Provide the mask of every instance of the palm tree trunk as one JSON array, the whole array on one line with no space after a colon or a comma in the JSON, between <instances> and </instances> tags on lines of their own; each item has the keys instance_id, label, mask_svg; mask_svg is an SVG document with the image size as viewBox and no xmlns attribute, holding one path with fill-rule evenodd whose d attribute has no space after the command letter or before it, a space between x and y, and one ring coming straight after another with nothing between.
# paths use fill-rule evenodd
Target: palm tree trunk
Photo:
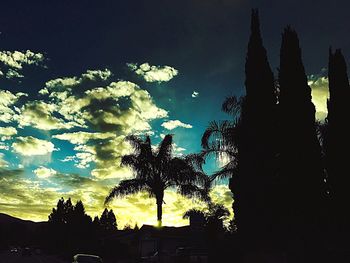
<instances>
[{"instance_id":1,"label":"palm tree trunk","mask_svg":"<svg viewBox=\"0 0 350 263\"><path fill-rule=\"evenodd\" d=\"M158 198L157 196L157 217L158 227L161 227L162 225L162 208L163 200L163 196L159 196Z\"/></svg>"}]
</instances>

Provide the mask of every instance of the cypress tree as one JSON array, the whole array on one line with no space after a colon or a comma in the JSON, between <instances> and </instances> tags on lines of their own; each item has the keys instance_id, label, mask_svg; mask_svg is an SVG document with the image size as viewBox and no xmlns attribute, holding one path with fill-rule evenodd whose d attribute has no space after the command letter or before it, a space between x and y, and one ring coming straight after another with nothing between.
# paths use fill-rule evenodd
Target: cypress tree
<instances>
[{"instance_id":1,"label":"cypress tree","mask_svg":"<svg viewBox=\"0 0 350 263\"><path fill-rule=\"evenodd\" d=\"M287 247L300 257L304 257L302 250L307 250L311 251L311 247L316 245L320 214L322 206L323 190L323 171L321 159L321 150L317 136L315 121L315 107L311 100L311 89L308 85L307 78L302 61L301 50L297 34L291 27L287 27L282 34L282 42L280 52L279 85L280 85L279 104L279 171L278 175L279 181L279 187L276 199L279 202L277 207L280 212L279 216L280 226L280 232L286 243Z\"/></svg>"},{"instance_id":2,"label":"cypress tree","mask_svg":"<svg viewBox=\"0 0 350 263\"><path fill-rule=\"evenodd\" d=\"M109 228L111 230L117 230L117 223L115 215L112 209L108 212L108 216Z\"/></svg>"},{"instance_id":3,"label":"cypress tree","mask_svg":"<svg viewBox=\"0 0 350 263\"><path fill-rule=\"evenodd\" d=\"M330 97L328 101L328 115L326 121L327 132L326 132L324 144L326 154L327 172L331 187L330 198L332 208L333 219L332 223L334 224L331 229L337 236L339 243L337 247L348 244L346 240L350 232L349 222L350 218L347 208L350 195L349 193L350 179L348 175L348 155L346 154L350 148L350 137L349 139L350 129L346 120L349 118L348 98L350 97L350 87L347 72L347 68L345 60L340 49L338 49L333 53L330 48L329 57L328 76Z\"/></svg>"},{"instance_id":4,"label":"cypress tree","mask_svg":"<svg viewBox=\"0 0 350 263\"><path fill-rule=\"evenodd\" d=\"M266 240L266 235L270 235L272 220L271 197L271 190L274 172L273 169L273 161L275 157L275 149L274 140L276 97L274 80L274 76L268 61L266 49L264 48L260 30L260 24L257 10L252 10L251 21L251 33L248 45L245 68L245 72L246 78L245 82L246 94L242 107L241 114L238 126L238 173L233 176L230 185L235 197L234 208L238 231L249 243L249 246L253 246L252 241L256 240L256 246L262 238Z\"/></svg>"}]
</instances>

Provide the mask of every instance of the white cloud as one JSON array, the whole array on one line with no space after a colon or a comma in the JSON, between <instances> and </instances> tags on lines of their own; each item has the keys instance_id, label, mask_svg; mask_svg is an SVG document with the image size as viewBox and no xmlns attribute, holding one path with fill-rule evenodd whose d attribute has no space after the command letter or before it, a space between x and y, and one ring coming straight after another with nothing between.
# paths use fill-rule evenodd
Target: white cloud
<instances>
[{"instance_id":1,"label":"white cloud","mask_svg":"<svg viewBox=\"0 0 350 263\"><path fill-rule=\"evenodd\" d=\"M48 94L50 89L67 89L71 88L80 84L84 81L86 80L95 81L100 80L105 81L111 77L112 76L112 72L108 69L103 69L105 70L88 70L79 77L73 77L59 78L51 80L46 82L45 86L46 87L38 92L41 94Z\"/></svg>"},{"instance_id":2,"label":"white cloud","mask_svg":"<svg viewBox=\"0 0 350 263\"><path fill-rule=\"evenodd\" d=\"M9 69L6 74L7 75L5 75L7 79L18 78L22 78L25 76L23 75L17 71L12 69Z\"/></svg>"},{"instance_id":3,"label":"white cloud","mask_svg":"<svg viewBox=\"0 0 350 263\"><path fill-rule=\"evenodd\" d=\"M150 82L165 82L169 81L173 78L178 74L178 70L172 67L168 66L157 66L151 65L148 63L144 63L139 66L137 64L129 63L128 62L127 66L138 75L143 77L145 81Z\"/></svg>"},{"instance_id":4,"label":"white cloud","mask_svg":"<svg viewBox=\"0 0 350 263\"><path fill-rule=\"evenodd\" d=\"M68 162L75 161L75 156L66 156L65 158L60 161L64 162Z\"/></svg>"},{"instance_id":5,"label":"white cloud","mask_svg":"<svg viewBox=\"0 0 350 263\"><path fill-rule=\"evenodd\" d=\"M3 142L0 141L0 150L9 150L9 146Z\"/></svg>"},{"instance_id":6,"label":"white cloud","mask_svg":"<svg viewBox=\"0 0 350 263\"><path fill-rule=\"evenodd\" d=\"M329 97L328 82L328 78L322 76L312 75L308 77L308 83L311 88L312 92L312 102L314 103L316 110L316 117L317 119L322 121L326 118L328 113L327 104L327 100Z\"/></svg>"},{"instance_id":7,"label":"white cloud","mask_svg":"<svg viewBox=\"0 0 350 263\"><path fill-rule=\"evenodd\" d=\"M50 89L58 87L69 87L77 85L80 83L79 79L78 79L75 77L68 77L66 78L59 78L52 80L50 80L45 83L45 87L48 89ZM39 91L39 93L42 93L42 91Z\"/></svg>"},{"instance_id":8,"label":"white cloud","mask_svg":"<svg viewBox=\"0 0 350 263\"><path fill-rule=\"evenodd\" d=\"M40 166L40 167L36 169L33 171L35 175L39 178L48 178L56 174L57 174L57 170L56 172L54 169L43 167L45 166Z\"/></svg>"},{"instance_id":9,"label":"white cloud","mask_svg":"<svg viewBox=\"0 0 350 263\"><path fill-rule=\"evenodd\" d=\"M89 167L91 162L95 162L96 160L95 154L87 152L78 152L76 155L76 156L80 161L76 164L76 168L77 167L81 169L84 169Z\"/></svg>"},{"instance_id":10,"label":"white cloud","mask_svg":"<svg viewBox=\"0 0 350 263\"><path fill-rule=\"evenodd\" d=\"M14 94L9 91L5 90L0 90L0 122L3 122L8 123L12 121L13 121L14 117L16 114L14 107L15 103L17 102L19 98L23 96L27 96L27 94L19 92L19 93Z\"/></svg>"},{"instance_id":11,"label":"white cloud","mask_svg":"<svg viewBox=\"0 0 350 263\"><path fill-rule=\"evenodd\" d=\"M52 138L70 141L70 142L75 145L74 149L77 153L71 158L64 161L73 161L75 165L80 168L87 168L92 161L96 164L91 174L95 177L101 178L120 177L124 177L131 174L126 168L121 168L118 166L122 155L128 153L129 145L124 143L125 136L132 133L137 134L151 132L151 127L150 122L155 119L167 117L168 113L163 109L157 107L149 93L134 83L127 81L123 81L113 82L106 86L98 87L85 90L77 89L73 89L70 85L83 77L74 77L68 82L69 86L64 87L57 84L58 82L47 85L47 90L43 90L42 93L49 93L49 99L51 99L51 103L56 105L55 112L59 113L65 120L77 123L83 127L88 128L94 132L79 131L72 133L56 134Z\"/></svg>"},{"instance_id":12,"label":"white cloud","mask_svg":"<svg viewBox=\"0 0 350 263\"><path fill-rule=\"evenodd\" d=\"M172 120L165 122L160 125L166 129L171 130L172 130L178 127L187 128L192 128L193 126L189 124L182 123L181 121L177 120Z\"/></svg>"},{"instance_id":13,"label":"white cloud","mask_svg":"<svg viewBox=\"0 0 350 263\"><path fill-rule=\"evenodd\" d=\"M94 163L91 175L99 179L108 178L125 178L132 175L128 168L119 167L121 156L130 153L130 145L124 142L125 135L134 134L141 134L152 133L151 120L166 118L169 113L156 105L148 91L142 89L134 83L127 81L112 82L103 86L100 81L106 81L112 74L109 70L89 70L80 76L54 79L46 82L46 86L38 93L44 96L39 100L27 101L19 107L14 105L19 95L6 92L2 99L11 96L5 102L6 109L9 113L5 121L12 122L16 121L21 128L30 127L46 131L76 128L74 132L70 132L55 134L51 138L68 141L74 145L75 154L63 159L62 161L71 161L76 167L84 169ZM18 137L16 141L12 143L12 149L22 157L22 162L28 163L33 162L38 165L42 165L50 160L54 146L51 142L39 143L38 139L31 137Z\"/></svg>"},{"instance_id":14,"label":"white cloud","mask_svg":"<svg viewBox=\"0 0 350 263\"><path fill-rule=\"evenodd\" d=\"M0 140L2 141L9 140L13 137L12 136L17 134L17 132L16 128L12 127L0 127Z\"/></svg>"},{"instance_id":15,"label":"white cloud","mask_svg":"<svg viewBox=\"0 0 350 263\"><path fill-rule=\"evenodd\" d=\"M61 140L66 140L72 143L73 144L84 144L88 142L90 140L103 139L112 138L116 136L115 134L110 132L104 133L100 133L98 132L94 133L79 131L80 132L67 133L54 135L51 137Z\"/></svg>"},{"instance_id":16,"label":"white cloud","mask_svg":"<svg viewBox=\"0 0 350 263\"><path fill-rule=\"evenodd\" d=\"M199 92L195 91L193 91L192 96L191 94L192 98L195 98L199 96Z\"/></svg>"},{"instance_id":17,"label":"white cloud","mask_svg":"<svg viewBox=\"0 0 350 263\"><path fill-rule=\"evenodd\" d=\"M15 142L12 144L12 148L13 148L15 152L23 156L31 156L44 155L48 155L52 153L55 149L54 144L48 141L39 139L31 136L27 136L29 137L17 137Z\"/></svg>"},{"instance_id":18,"label":"white cloud","mask_svg":"<svg viewBox=\"0 0 350 263\"><path fill-rule=\"evenodd\" d=\"M186 149L177 145L176 143L173 143L173 152L175 156L182 156L184 155L184 151L186 151Z\"/></svg>"},{"instance_id":19,"label":"white cloud","mask_svg":"<svg viewBox=\"0 0 350 263\"><path fill-rule=\"evenodd\" d=\"M74 122L70 121L66 121L60 118L54 117L54 112L58 112L55 104L43 102L44 101L29 101L19 109L19 113L16 115L15 120L19 123L19 127L30 126L38 129L45 130L66 129L70 129L80 125Z\"/></svg>"},{"instance_id":20,"label":"white cloud","mask_svg":"<svg viewBox=\"0 0 350 263\"><path fill-rule=\"evenodd\" d=\"M101 80L105 81L110 78L113 74L112 73L109 69L104 69L106 70L87 70L87 72L83 74L82 75L81 80L87 79L92 80Z\"/></svg>"},{"instance_id":21,"label":"white cloud","mask_svg":"<svg viewBox=\"0 0 350 263\"><path fill-rule=\"evenodd\" d=\"M8 78L20 78L24 76L18 72L23 69L23 65L41 65L44 60L44 55L40 53L35 53L29 50L28 50L24 52L16 51L0 51L0 63L2 63L7 69L6 73L4 74L2 70L0 75L5 75L7 79Z\"/></svg>"}]
</instances>

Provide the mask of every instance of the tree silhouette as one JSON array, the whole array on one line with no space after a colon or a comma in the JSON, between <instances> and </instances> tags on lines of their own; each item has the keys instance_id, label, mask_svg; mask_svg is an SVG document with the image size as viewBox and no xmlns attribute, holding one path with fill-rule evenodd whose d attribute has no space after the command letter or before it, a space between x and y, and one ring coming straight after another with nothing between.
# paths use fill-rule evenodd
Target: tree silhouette
<instances>
[{"instance_id":1,"label":"tree silhouette","mask_svg":"<svg viewBox=\"0 0 350 263\"><path fill-rule=\"evenodd\" d=\"M81 200L78 200L75 206L74 205L74 209L72 212L72 220L74 224L79 225L87 225L91 223L91 217L86 214L84 206Z\"/></svg>"},{"instance_id":2,"label":"tree silhouette","mask_svg":"<svg viewBox=\"0 0 350 263\"><path fill-rule=\"evenodd\" d=\"M91 217L86 214L84 206L81 200L77 201L75 205L73 205L70 198L65 201L62 197L58 202L56 208L53 208L51 213L49 216L49 228L50 234L48 235L49 239L48 242L51 243L51 246L58 250L68 253L74 249L88 247L91 242L89 236L92 231L92 222Z\"/></svg>"},{"instance_id":3,"label":"tree silhouette","mask_svg":"<svg viewBox=\"0 0 350 263\"><path fill-rule=\"evenodd\" d=\"M172 135L166 135L156 150L152 150L151 140L148 135L144 140L132 135L127 137L127 139L136 151L132 154L123 156L121 161L122 165L126 165L131 167L135 174L135 178L121 181L117 186L112 189L110 193L106 198L105 202L107 203L111 201L113 197L123 196L143 191L148 192L151 197L155 197L157 206L157 215L158 225L161 226L162 216L162 207L164 200L164 190L171 187L177 189L178 193L188 197L197 197L203 200L208 200L208 191L206 187L208 180L193 156L189 155L184 157L173 157L173 144L172 146L173 139Z\"/></svg>"},{"instance_id":4,"label":"tree silhouette","mask_svg":"<svg viewBox=\"0 0 350 263\"><path fill-rule=\"evenodd\" d=\"M280 228L280 232L290 249L295 250L295 246L311 251L311 246L314 246L317 242L319 222L324 195L324 177L321 159L321 149L317 138L315 120L315 108L311 100L311 89L308 85L307 78L304 67L302 62L301 51L297 34L291 27L287 27L282 34L282 41L280 53L279 84L280 88L278 110L279 108L279 137L279 156L278 189L276 201L278 202L277 207L280 213L276 215L281 223Z\"/></svg>"},{"instance_id":5,"label":"tree silhouette","mask_svg":"<svg viewBox=\"0 0 350 263\"><path fill-rule=\"evenodd\" d=\"M223 222L229 218L230 214L229 210L223 205L210 202L205 210L191 209L184 213L183 218L185 219L189 218L190 221L195 220L203 223L202 229L204 230L206 241L208 248L208 262L212 262L223 261L225 258L224 248L222 247L225 233L227 230Z\"/></svg>"},{"instance_id":6,"label":"tree silhouette","mask_svg":"<svg viewBox=\"0 0 350 263\"><path fill-rule=\"evenodd\" d=\"M333 218L333 225L331 229L334 235L330 237L334 240L335 236L338 240L337 247L345 246L347 242L346 239L350 233L350 229L349 225L350 217L346 207L348 207L350 179L346 172L348 169L348 157L346 153L350 150L350 141L349 137L350 131L348 123L346 121L349 116L348 103L347 98L350 98L350 87L347 72L347 68L345 60L340 49L338 49L333 53L330 48L329 57L328 76L330 97L328 101L328 115L326 121L326 132L324 140L328 178L331 189L330 194Z\"/></svg>"},{"instance_id":7,"label":"tree silhouette","mask_svg":"<svg viewBox=\"0 0 350 263\"><path fill-rule=\"evenodd\" d=\"M238 160L237 135L239 115L243 101L243 99L238 99L235 97L227 97L222 105L222 111L230 114L233 120L215 121L210 122L202 137L201 142L203 149L199 155L199 159L204 161L208 156L214 155L219 160L227 160L221 168L221 169L215 172L210 176L212 181L219 179L225 179L230 178L237 172Z\"/></svg>"},{"instance_id":8,"label":"tree silhouette","mask_svg":"<svg viewBox=\"0 0 350 263\"><path fill-rule=\"evenodd\" d=\"M106 208L105 208L100 218L99 223L99 224L103 230L108 231L112 231L117 229L117 225L116 218L112 209L110 210L109 210Z\"/></svg>"},{"instance_id":9,"label":"tree silhouette","mask_svg":"<svg viewBox=\"0 0 350 263\"><path fill-rule=\"evenodd\" d=\"M52 212L49 216L49 222L53 223L54 224L66 225L72 222L72 220L74 216L74 207L72 203L70 198L68 198L65 202L63 197L58 201L57 205L57 209L53 208ZM77 205L81 207L77 209L83 209L84 213L85 213L84 207L82 206L81 208L82 202L81 204Z\"/></svg>"},{"instance_id":10,"label":"tree silhouette","mask_svg":"<svg viewBox=\"0 0 350 263\"><path fill-rule=\"evenodd\" d=\"M262 42L258 12L257 10L252 10L251 23L251 34L249 40L245 68L245 83L246 95L242 105L241 114L238 126L237 142L238 152L238 171L232 179L231 186L235 199L235 219L238 229L242 236L246 238L249 246L254 246L254 240L256 240L257 246L261 246L259 240L264 239L266 244L266 235L271 235L271 227L273 220L273 212L272 203L274 198L272 194L272 190L275 173L274 169L276 152L275 138L276 132L276 93L274 77L267 58L267 54Z\"/></svg>"},{"instance_id":11,"label":"tree silhouette","mask_svg":"<svg viewBox=\"0 0 350 263\"><path fill-rule=\"evenodd\" d=\"M210 202L207 209L206 210L192 209L187 210L183 215L184 220L185 219L190 219L191 221L191 217L197 217L197 219L202 218L204 223L204 226L209 227L211 231L216 232L224 231L224 226L223 222L227 220L229 218L230 214L229 210L223 205Z\"/></svg>"},{"instance_id":12,"label":"tree silhouette","mask_svg":"<svg viewBox=\"0 0 350 263\"><path fill-rule=\"evenodd\" d=\"M64 216L66 214L65 209L65 203L63 198L60 198L58 202L56 208L57 209L53 208L51 213L48 217L50 223L59 224L63 224L65 223Z\"/></svg>"},{"instance_id":13,"label":"tree silhouette","mask_svg":"<svg viewBox=\"0 0 350 263\"><path fill-rule=\"evenodd\" d=\"M100 220L98 216L95 216L93 220L93 224L95 228L98 228L100 225Z\"/></svg>"}]
</instances>

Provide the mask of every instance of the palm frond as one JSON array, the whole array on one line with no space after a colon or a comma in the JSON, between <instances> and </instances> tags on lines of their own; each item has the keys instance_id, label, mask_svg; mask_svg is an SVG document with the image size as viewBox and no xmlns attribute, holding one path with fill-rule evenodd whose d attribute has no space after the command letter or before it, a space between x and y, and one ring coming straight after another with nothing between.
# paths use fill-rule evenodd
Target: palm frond
<instances>
[{"instance_id":1,"label":"palm frond","mask_svg":"<svg viewBox=\"0 0 350 263\"><path fill-rule=\"evenodd\" d=\"M194 169L201 171L203 171L203 167L202 169L203 164L205 164L205 159L203 155L199 154L189 154L184 157L187 163L191 165Z\"/></svg>"},{"instance_id":2,"label":"palm frond","mask_svg":"<svg viewBox=\"0 0 350 263\"><path fill-rule=\"evenodd\" d=\"M230 159L231 160L237 159L238 153L238 152L237 148L227 149L224 148L220 145L216 145L212 144L210 148L202 150L200 154L204 159L210 156L215 155L217 158L222 156L223 155L227 155Z\"/></svg>"},{"instance_id":3,"label":"palm frond","mask_svg":"<svg viewBox=\"0 0 350 263\"><path fill-rule=\"evenodd\" d=\"M201 168L200 169L196 167L192 164L192 157L184 158L176 157L170 160L168 166L168 171L164 175L164 179L169 182L169 186L179 185L184 184L197 184L203 186L207 183L208 178L205 174Z\"/></svg>"},{"instance_id":4,"label":"palm frond","mask_svg":"<svg viewBox=\"0 0 350 263\"><path fill-rule=\"evenodd\" d=\"M109 203L114 197L122 197L131 194L137 193L144 190L146 191L150 191L150 189L146 181L145 180L135 179L131 179L127 180L122 181L110 191L109 195L107 196L105 200L105 204Z\"/></svg>"},{"instance_id":5,"label":"palm frond","mask_svg":"<svg viewBox=\"0 0 350 263\"><path fill-rule=\"evenodd\" d=\"M202 216L204 219L205 215L204 212L200 210L192 208L192 209L186 211L183 215L183 219L187 219L193 216Z\"/></svg>"},{"instance_id":6,"label":"palm frond","mask_svg":"<svg viewBox=\"0 0 350 263\"><path fill-rule=\"evenodd\" d=\"M125 140L128 141L135 150L136 151L138 152L141 149L143 142L138 136L133 135L129 135L125 137Z\"/></svg>"},{"instance_id":7,"label":"palm frond","mask_svg":"<svg viewBox=\"0 0 350 263\"><path fill-rule=\"evenodd\" d=\"M145 152L146 153L149 155L152 155L152 149L151 140L149 136L147 136L143 144L145 146L143 147Z\"/></svg>"},{"instance_id":8,"label":"palm frond","mask_svg":"<svg viewBox=\"0 0 350 263\"><path fill-rule=\"evenodd\" d=\"M226 120L227 121L222 121L218 122L214 121L210 122L202 137L201 143L203 148L206 149L210 148L213 145L221 145L224 147L230 147L235 145L235 139L237 127L235 122Z\"/></svg>"},{"instance_id":9,"label":"palm frond","mask_svg":"<svg viewBox=\"0 0 350 263\"><path fill-rule=\"evenodd\" d=\"M132 155L126 155L122 157L121 164L123 166L129 166L133 171L135 175L136 179L147 180L151 172L150 164L150 160L144 157L140 154L136 156L137 155L130 154Z\"/></svg>"},{"instance_id":10,"label":"palm frond","mask_svg":"<svg viewBox=\"0 0 350 263\"><path fill-rule=\"evenodd\" d=\"M159 161L163 161L171 159L172 151L173 135L169 134L167 135L166 135L160 144L157 151L157 160Z\"/></svg>"},{"instance_id":11,"label":"palm frond","mask_svg":"<svg viewBox=\"0 0 350 263\"><path fill-rule=\"evenodd\" d=\"M227 164L218 171L213 173L210 177L211 182L212 181L224 179L230 178L235 174L236 174L238 170L236 162L231 162Z\"/></svg>"},{"instance_id":12,"label":"palm frond","mask_svg":"<svg viewBox=\"0 0 350 263\"><path fill-rule=\"evenodd\" d=\"M222 111L231 115L235 117L237 117L240 113L243 101L243 99L242 97L238 98L234 96L232 96L226 98L222 105Z\"/></svg>"},{"instance_id":13,"label":"palm frond","mask_svg":"<svg viewBox=\"0 0 350 263\"><path fill-rule=\"evenodd\" d=\"M129 166L133 168L134 167L138 165L138 159L136 155L132 154L128 155L126 155L122 156L121 161L121 165L124 166Z\"/></svg>"}]
</instances>

